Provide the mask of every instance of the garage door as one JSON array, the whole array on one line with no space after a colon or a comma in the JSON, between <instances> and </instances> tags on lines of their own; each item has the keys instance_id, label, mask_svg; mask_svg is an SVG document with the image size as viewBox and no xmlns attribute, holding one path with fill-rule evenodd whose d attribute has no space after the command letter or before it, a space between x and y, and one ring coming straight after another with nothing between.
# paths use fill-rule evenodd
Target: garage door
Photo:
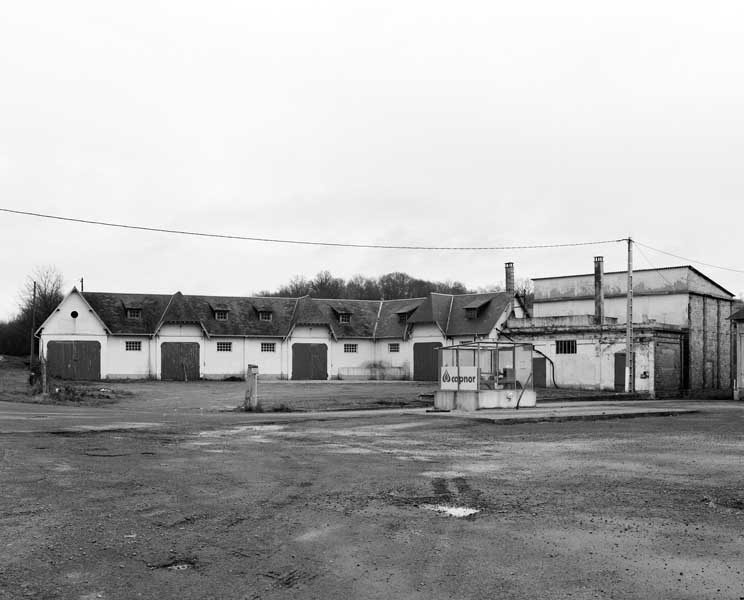
<instances>
[{"instance_id":1,"label":"garage door","mask_svg":"<svg viewBox=\"0 0 744 600\"><path fill-rule=\"evenodd\" d=\"M437 348L441 348L441 343L414 343L414 380L419 381L438 381L438 357Z\"/></svg>"},{"instance_id":2,"label":"garage door","mask_svg":"<svg viewBox=\"0 0 744 600\"><path fill-rule=\"evenodd\" d=\"M200 378L199 359L199 344L194 342L189 343L181 342L166 342L161 344L161 379L167 380L186 381L198 380Z\"/></svg>"},{"instance_id":3,"label":"garage door","mask_svg":"<svg viewBox=\"0 0 744 600\"><path fill-rule=\"evenodd\" d=\"M101 378L100 365L101 346L99 342L93 341L50 341L47 346L47 372L50 377L72 380L97 380Z\"/></svg>"},{"instance_id":4,"label":"garage door","mask_svg":"<svg viewBox=\"0 0 744 600\"><path fill-rule=\"evenodd\" d=\"M292 380L325 380L328 378L327 365L327 348L326 344L309 344L297 343L292 345Z\"/></svg>"}]
</instances>

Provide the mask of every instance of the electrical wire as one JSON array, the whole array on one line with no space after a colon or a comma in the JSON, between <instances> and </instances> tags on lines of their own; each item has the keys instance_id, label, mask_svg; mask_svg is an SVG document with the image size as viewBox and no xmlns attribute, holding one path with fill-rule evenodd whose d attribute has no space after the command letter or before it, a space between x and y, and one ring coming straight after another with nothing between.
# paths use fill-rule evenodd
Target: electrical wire
<instances>
[{"instance_id":1,"label":"electrical wire","mask_svg":"<svg viewBox=\"0 0 744 600\"><path fill-rule=\"evenodd\" d=\"M638 245L659 253L674 257L681 260L722 270L739 273L744 273L744 270L727 267L701 261L689 258L656 248L638 241L634 239L633 242Z\"/></svg>"},{"instance_id":2,"label":"electrical wire","mask_svg":"<svg viewBox=\"0 0 744 600\"><path fill-rule=\"evenodd\" d=\"M405 245L365 244L287 239L221 234L133 225L69 217L9 209L0 207L0 212L62 221L134 230L211 238L227 239L267 243L349 248L434 251L484 251L530 249L557 248L607 244L627 241L627 238L606 240L566 243L517 245L505 246L427 246Z\"/></svg>"},{"instance_id":3,"label":"electrical wire","mask_svg":"<svg viewBox=\"0 0 744 600\"><path fill-rule=\"evenodd\" d=\"M657 274L671 287L673 287L673 285L664 275L661 270L652 263L648 257L639 244L638 249L640 253L648 264L652 269L656 270Z\"/></svg>"}]
</instances>

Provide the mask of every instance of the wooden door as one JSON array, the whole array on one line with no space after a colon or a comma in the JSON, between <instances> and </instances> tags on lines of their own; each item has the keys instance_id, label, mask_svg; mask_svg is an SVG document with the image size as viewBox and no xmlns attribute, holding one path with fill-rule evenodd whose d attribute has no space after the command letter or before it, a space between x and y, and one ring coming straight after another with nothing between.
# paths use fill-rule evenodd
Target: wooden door
<instances>
[{"instance_id":1,"label":"wooden door","mask_svg":"<svg viewBox=\"0 0 744 600\"><path fill-rule=\"evenodd\" d=\"M614 372L614 387L615 391L625 391L625 380L626 376L625 372L626 368L626 353L615 353Z\"/></svg>"},{"instance_id":2,"label":"wooden door","mask_svg":"<svg viewBox=\"0 0 744 600\"><path fill-rule=\"evenodd\" d=\"M327 361L327 344L297 343L292 345L292 380L324 380L328 379Z\"/></svg>"},{"instance_id":3,"label":"wooden door","mask_svg":"<svg viewBox=\"0 0 744 600\"><path fill-rule=\"evenodd\" d=\"M547 378L546 357L533 357L532 364L533 362L533 385L537 388L543 388L547 387Z\"/></svg>"},{"instance_id":4,"label":"wooden door","mask_svg":"<svg viewBox=\"0 0 744 600\"><path fill-rule=\"evenodd\" d=\"M438 367L439 363L437 349L441 347L441 343L434 342L428 343L415 343L413 348L414 352L414 375L413 379L417 381L438 381Z\"/></svg>"},{"instance_id":5,"label":"wooden door","mask_svg":"<svg viewBox=\"0 0 744 600\"><path fill-rule=\"evenodd\" d=\"M165 380L186 381L198 380L200 378L199 357L199 344L195 342L163 342L161 346L161 379Z\"/></svg>"},{"instance_id":6,"label":"wooden door","mask_svg":"<svg viewBox=\"0 0 744 600\"><path fill-rule=\"evenodd\" d=\"M73 380L99 380L101 376L100 369L101 344L96 341L50 341L47 346L47 372L50 377Z\"/></svg>"}]
</instances>

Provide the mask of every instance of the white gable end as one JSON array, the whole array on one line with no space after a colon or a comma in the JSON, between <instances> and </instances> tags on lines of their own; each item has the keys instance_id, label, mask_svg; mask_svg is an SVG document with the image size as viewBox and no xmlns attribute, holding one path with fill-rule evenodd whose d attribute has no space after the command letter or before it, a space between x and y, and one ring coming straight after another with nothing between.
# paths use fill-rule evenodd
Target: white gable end
<instances>
[{"instance_id":1,"label":"white gable end","mask_svg":"<svg viewBox=\"0 0 744 600\"><path fill-rule=\"evenodd\" d=\"M72 291L61 303L56 310L52 313L43 326L42 335L103 335L107 333L98 317L77 291Z\"/></svg>"}]
</instances>

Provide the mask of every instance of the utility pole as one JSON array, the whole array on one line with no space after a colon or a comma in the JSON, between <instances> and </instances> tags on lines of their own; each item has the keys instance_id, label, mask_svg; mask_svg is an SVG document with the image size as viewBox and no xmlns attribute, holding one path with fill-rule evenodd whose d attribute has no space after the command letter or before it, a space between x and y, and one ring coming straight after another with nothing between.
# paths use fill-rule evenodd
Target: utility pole
<instances>
[{"instance_id":1,"label":"utility pole","mask_svg":"<svg viewBox=\"0 0 744 600\"><path fill-rule=\"evenodd\" d=\"M37 286L34 280L33 285L32 309L31 314L32 320L30 342L30 360L29 367L31 372L33 372L34 344L35 325L36 307L36 292Z\"/></svg>"},{"instance_id":2,"label":"utility pole","mask_svg":"<svg viewBox=\"0 0 744 600\"><path fill-rule=\"evenodd\" d=\"M631 393L635 392L635 367L634 354L633 331L633 244L632 237L627 239L628 245L627 293L626 336L626 392Z\"/></svg>"},{"instance_id":3,"label":"utility pole","mask_svg":"<svg viewBox=\"0 0 744 600\"><path fill-rule=\"evenodd\" d=\"M81 293L84 292L84 279L82 276L80 279L80 291Z\"/></svg>"}]
</instances>

